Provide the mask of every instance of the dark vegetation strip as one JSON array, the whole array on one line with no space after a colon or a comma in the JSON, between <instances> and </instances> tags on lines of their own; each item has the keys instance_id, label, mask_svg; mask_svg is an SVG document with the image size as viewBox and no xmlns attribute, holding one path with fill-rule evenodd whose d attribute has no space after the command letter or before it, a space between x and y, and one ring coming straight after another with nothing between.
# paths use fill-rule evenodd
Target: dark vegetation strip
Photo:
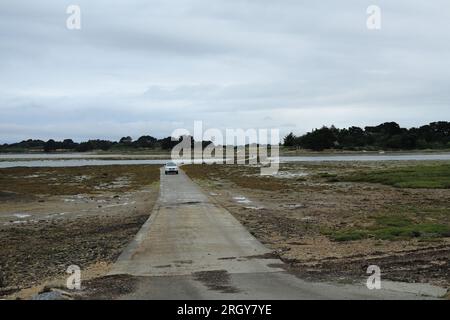
<instances>
[{"instance_id":1,"label":"dark vegetation strip","mask_svg":"<svg viewBox=\"0 0 450 320\"><path fill-rule=\"evenodd\" d=\"M389 122L381 124L377 126L367 126L363 128L352 126L352 127L340 129L333 126L317 129L300 136L296 136L292 132L285 137L283 144L286 147L310 149L319 151L326 149L361 150L377 150L381 149L392 150L435 149L446 149L450 148L450 122L444 121L431 123L417 128L403 128L394 122Z\"/></svg>"}]
</instances>

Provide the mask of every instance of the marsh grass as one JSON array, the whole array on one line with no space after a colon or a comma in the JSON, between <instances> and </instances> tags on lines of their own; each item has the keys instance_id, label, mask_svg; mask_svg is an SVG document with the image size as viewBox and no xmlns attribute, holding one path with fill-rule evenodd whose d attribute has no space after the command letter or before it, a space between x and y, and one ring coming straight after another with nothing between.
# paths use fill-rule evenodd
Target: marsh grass
<instances>
[{"instance_id":1,"label":"marsh grass","mask_svg":"<svg viewBox=\"0 0 450 320\"><path fill-rule=\"evenodd\" d=\"M417 165L405 167L394 168L379 170L373 170L362 172L357 172L339 177L339 181L358 182L380 183L400 188L437 188L446 189L450 188L450 164L440 164L438 165Z\"/></svg>"},{"instance_id":2,"label":"marsh grass","mask_svg":"<svg viewBox=\"0 0 450 320\"><path fill-rule=\"evenodd\" d=\"M445 237L450 237L450 225L439 223L435 223L415 222L412 218L395 215L393 216L383 215L373 218L373 223L367 227L363 228L352 228L335 231L328 231L327 235L334 241L348 241L359 240L368 238L372 238L380 240L406 240L414 238L427 239L433 239Z\"/></svg>"}]
</instances>

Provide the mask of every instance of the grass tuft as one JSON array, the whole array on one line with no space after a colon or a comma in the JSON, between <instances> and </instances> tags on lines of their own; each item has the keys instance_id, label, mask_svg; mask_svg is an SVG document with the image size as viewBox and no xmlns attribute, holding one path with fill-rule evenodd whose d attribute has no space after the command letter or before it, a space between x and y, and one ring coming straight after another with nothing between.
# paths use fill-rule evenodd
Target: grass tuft
<instances>
[{"instance_id":1,"label":"grass tuft","mask_svg":"<svg viewBox=\"0 0 450 320\"><path fill-rule=\"evenodd\" d=\"M436 189L434 188L446 189L450 188L450 164L441 164L439 165L418 165L402 168L395 168L384 170L376 170L365 172L358 172L345 176L339 178L340 181L379 183L400 188L423 188Z\"/></svg>"},{"instance_id":2,"label":"grass tuft","mask_svg":"<svg viewBox=\"0 0 450 320\"><path fill-rule=\"evenodd\" d=\"M446 237L450 237L450 226L445 224L431 223L417 223L410 219L400 216L384 216L375 217L374 224L365 228L353 228L342 230L332 231L328 236L334 241L351 241L372 238L382 240L405 240L414 238L429 239L433 239Z\"/></svg>"}]
</instances>

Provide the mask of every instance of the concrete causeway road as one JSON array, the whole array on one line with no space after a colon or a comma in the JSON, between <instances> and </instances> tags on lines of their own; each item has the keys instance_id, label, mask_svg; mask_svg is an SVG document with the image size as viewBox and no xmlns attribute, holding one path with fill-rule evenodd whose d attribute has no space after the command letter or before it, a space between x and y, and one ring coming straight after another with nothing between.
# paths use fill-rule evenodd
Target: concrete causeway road
<instances>
[{"instance_id":1,"label":"concrete causeway road","mask_svg":"<svg viewBox=\"0 0 450 320\"><path fill-rule=\"evenodd\" d=\"M114 265L111 274L126 274L140 277L135 291L119 298L126 299L415 299L421 296L388 290L368 290L365 286L339 285L306 282L285 271L282 261L271 256L271 252L249 233L227 210L212 203L204 193L181 170L179 175L165 175L161 170L161 184L160 197L150 217Z\"/></svg>"}]
</instances>

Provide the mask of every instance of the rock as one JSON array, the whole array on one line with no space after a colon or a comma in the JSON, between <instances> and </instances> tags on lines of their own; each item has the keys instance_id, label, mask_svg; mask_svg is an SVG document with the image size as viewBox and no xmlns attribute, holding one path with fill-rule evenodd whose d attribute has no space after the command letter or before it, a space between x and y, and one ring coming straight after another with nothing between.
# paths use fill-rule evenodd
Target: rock
<instances>
[{"instance_id":1,"label":"rock","mask_svg":"<svg viewBox=\"0 0 450 320\"><path fill-rule=\"evenodd\" d=\"M286 204L282 205L283 208L292 209L302 208L306 207L302 204L296 203L292 204Z\"/></svg>"},{"instance_id":2,"label":"rock","mask_svg":"<svg viewBox=\"0 0 450 320\"><path fill-rule=\"evenodd\" d=\"M51 288L51 289L46 288L44 291L32 297L32 300L70 300L74 297L68 292L60 289L55 288Z\"/></svg>"},{"instance_id":3,"label":"rock","mask_svg":"<svg viewBox=\"0 0 450 320\"><path fill-rule=\"evenodd\" d=\"M306 222L311 222L315 219L314 218L309 216L306 216L300 219L303 221Z\"/></svg>"},{"instance_id":4,"label":"rock","mask_svg":"<svg viewBox=\"0 0 450 320\"><path fill-rule=\"evenodd\" d=\"M32 300L66 300L61 293L53 291L49 291L49 292L40 293L32 297Z\"/></svg>"}]
</instances>

